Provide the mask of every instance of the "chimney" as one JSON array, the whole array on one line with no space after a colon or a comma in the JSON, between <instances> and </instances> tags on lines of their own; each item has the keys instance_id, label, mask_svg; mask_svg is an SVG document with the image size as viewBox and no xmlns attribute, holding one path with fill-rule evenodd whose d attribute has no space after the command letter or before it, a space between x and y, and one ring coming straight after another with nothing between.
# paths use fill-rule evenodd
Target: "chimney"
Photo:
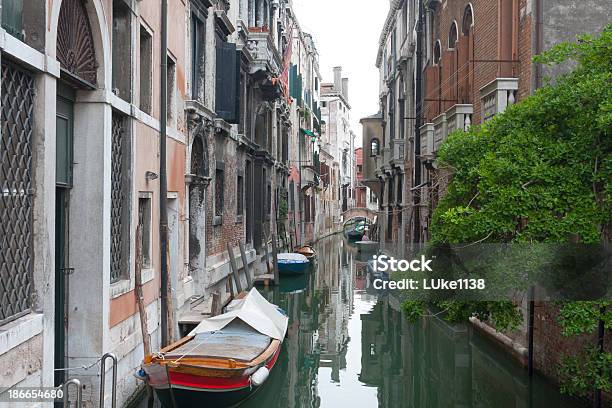
<instances>
[{"instance_id":1,"label":"chimney","mask_svg":"<svg viewBox=\"0 0 612 408\"><path fill-rule=\"evenodd\" d=\"M348 100L348 91L349 79L347 78L342 78L342 94L346 100L347 102Z\"/></svg>"},{"instance_id":2,"label":"chimney","mask_svg":"<svg viewBox=\"0 0 612 408\"><path fill-rule=\"evenodd\" d=\"M334 74L334 83L333 90L337 92L341 92L342 90L342 82L341 77L342 67L338 66L333 68Z\"/></svg>"}]
</instances>

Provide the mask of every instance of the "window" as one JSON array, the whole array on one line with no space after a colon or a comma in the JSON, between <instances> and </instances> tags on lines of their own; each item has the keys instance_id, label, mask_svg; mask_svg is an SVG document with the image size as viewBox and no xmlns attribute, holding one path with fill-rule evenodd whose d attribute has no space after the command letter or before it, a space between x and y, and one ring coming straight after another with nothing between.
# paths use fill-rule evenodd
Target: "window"
<instances>
[{"instance_id":1,"label":"window","mask_svg":"<svg viewBox=\"0 0 612 408\"><path fill-rule=\"evenodd\" d=\"M357 165L357 172L361 173L363 170L363 166L361 165Z\"/></svg>"},{"instance_id":2,"label":"window","mask_svg":"<svg viewBox=\"0 0 612 408\"><path fill-rule=\"evenodd\" d=\"M151 114L152 104L152 37L150 33L141 25L140 32L140 92L140 109L147 114Z\"/></svg>"},{"instance_id":3,"label":"window","mask_svg":"<svg viewBox=\"0 0 612 408\"><path fill-rule=\"evenodd\" d=\"M127 277L129 247L130 233L129 229L130 203L130 159L131 155L130 140L128 131L129 123L125 117L113 111L112 116L111 161L111 218L110 222L111 228L110 253L111 261L111 283Z\"/></svg>"},{"instance_id":4,"label":"window","mask_svg":"<svg viewBox=\"0 0 612 408\"><path fill-rule=\"evenodd\" d=\"M378 156L380 153L380 143L378 139L379 138L373 138L371 141L370 152L370 156Z\"/></svg>"},{"instance_id":5,"label":"window","mask_svg":"<svg viewBox=\"0 0 612 408\"><path fill-rule=\"evenodd\" d=\"M457 41L458 41L458 29L456 21L454 21L451 26L449 33L448 42L448 48L451 49L455 49Z\"/></svg>"},{"instance_id":6,"label":"window","mask_svg":"<svg viewBox=\"0 0 612 408\"><path fill-rule=\"evenodd\" d=\"M433 62L436 66L437 65L440 63L441 57L441 44L439 40L437 41L436 41L434 49Z\"/></svg>"},{"instance_id":7,"label":"window","mask_svg":"<svg viewBox=\"0 0 612 408\"><path fill-rule=\"evenodd\" d=\"M224 197L224 170L218 166L215 172L215 216L219 217L223 215Z\"/></svg>"},{"instance_id":8,"label":"window","mask_svg":"<svg viewBox=\"0 0 612 408\"><path fill-rule=\"evenodd\" d=\"M293 211L295 211L295 198L294 194L295 186L294 180L289 183L289 193L288 191L289 197L289 209Z\"/></svg>"},{"instance_id":9,"label":"window","mask_svg":"<svg viewBox=\"0 0 612 408\"><path fill-rule=\"evenodd\" d=\"M113 92L121 98L127 101L131 101L132 95L131 90L132 86L131 43L131 19L132 13L123 0L114 0L113 5L112 45L112 84Z\"/></svg>"},{"instance_id":10,"label":"window","mask_svg":"<svg viewBox=\"0 0 612 408\"><path fill-rule=\"evenodd\" d=\"M205 65L205 22L200 16L194 13L191 18L191 46L192 68L192 99L202 101L204 98Z\"/></svg>"},{"instance_id":11,"label":"window","mask_svg":"<svg viewBox=\"0 0 612 408\"><path fill-rule=\"evenodd\" d=\"M270 216L272 213L272 205L271 207L272 201L272 189L270 184L268 184L267 189L267 198L266 202L267 208L266 206L268 216Z\"/></svg>"},{"instance_id":12,"label":"window","mask_svg":"<svg viewBox=\"0 0 612 408\"><path fill-rule=\"evenodd\" d=\"M175 106L176 73L176 64L174 60L169 56L167 58L167 117L168 125L176 126L174 122L176 117Z\"/></svg>"},{"instance_id":13,"label":"window","mask_svg":"<svg viewBox=\"0 0 612 408\"><path fill-rule=\"evenodd\" d=\"M311 214L310 203L311 205L310 197L304 195L304 222L308 223L311 222L310 216Z\"/></svg>"},{"instance_id":14,"label":"window","mask_svg":"<svg viewBox=\"0 0 612 408\"><path fill-rule=\"evenodd\" d=\"M322 101L321 104L322 107L325 108L327 107L327 103L326 101Z\"/></svg>"},{"instance_id":15,"label":"window","mask_svg":"<svg viewBox=\"0 0 612 408\"><path fill-rule=\"evenodd\" d=\"M398 174L397 179L397 203L400 204L402 203L403 199L403 176L402 174Z\"/></svg>"},{"instance_id":16,"label":"window","mask_svg":"<svg viewBox=\"0 0 612 408\"><path fill-rule=\"evenodd\" d=\"M462 31L464 35L468 35L472 27L474 22L473 17L473 13L471 3L470 5L469 3L464 12L464 15L462 25Z\"/></svg>"},{"instance_id":17,"label":"window","mask_svg":"<svg viewBox=\"0 0 612 408\"><path fill-rule=\"evenodd\" d=\"M244 187L243 176L238 174L237 179L237 190L236 194L237 198L237 215L240 215L239 216L243 215L244 209L243 210L244 204Z\"/></svg>"},{"instance_id":18,"label":"window","mask_svg":"<svg viewBox=\"0 0 612 408\"><path fill-rule=\"evenodd\" d=\"M151 205L151 193L140 193L138 211L138 226L141 232L140 239L140 248L142 267L148 269L152 267L151 258L151 220L152 216Z\"/></svg>"},{"instance_id":19,"label":"window","mask_svg":"<svg viewBox=\"0 0 612 408\"><path fill-rule=\"evenodd\" d=\"M407 0L403 2L402 17L402 35L404 38L408 36L408 22L409 18L408 11L408 0Z\"/></svg>"}]
</instances>

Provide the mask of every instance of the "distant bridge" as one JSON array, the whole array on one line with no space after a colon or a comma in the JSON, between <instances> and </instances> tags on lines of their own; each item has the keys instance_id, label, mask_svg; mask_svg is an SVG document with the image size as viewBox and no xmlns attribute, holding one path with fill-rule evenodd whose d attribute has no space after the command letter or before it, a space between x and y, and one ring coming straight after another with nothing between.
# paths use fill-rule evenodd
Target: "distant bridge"
<instances>
[{"instance_id":1,"label":"distant bridge","mask_svg":"<svg viewBox=\"0 0 612 408\"><path fill-rule=\"evenodd\" d=\"M373 224L376 216L376 211L367 208L361 207L353 208L346 211L342 213L343 226L352 221L368 220L368 221Z\"/></svg>"}]
</instances>

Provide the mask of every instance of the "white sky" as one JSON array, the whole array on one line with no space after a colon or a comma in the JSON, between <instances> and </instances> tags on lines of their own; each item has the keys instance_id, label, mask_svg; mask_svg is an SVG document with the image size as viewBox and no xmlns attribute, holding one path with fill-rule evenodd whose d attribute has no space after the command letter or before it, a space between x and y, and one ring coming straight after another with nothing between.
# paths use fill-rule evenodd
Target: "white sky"
<instances>
[{"instance_id":1,"label":"white sky","mask_svg":"<svg viewBox=\"0 0 612 408\"><path fill-rule=\"evenodd\" d=\"M351 126L357 137L355 141L356 148L362 145L362 130L359 122L361 118L377 113L379 109L378 94L378 71L375 66L379 39L389 8L389 0L293 0L294 10L302 30L313 35L320 57L320 70L324 82L333 82L333 66L343 66L342 77L349 77L349 102L351 106Z\"/></svg>"}]
</instances>

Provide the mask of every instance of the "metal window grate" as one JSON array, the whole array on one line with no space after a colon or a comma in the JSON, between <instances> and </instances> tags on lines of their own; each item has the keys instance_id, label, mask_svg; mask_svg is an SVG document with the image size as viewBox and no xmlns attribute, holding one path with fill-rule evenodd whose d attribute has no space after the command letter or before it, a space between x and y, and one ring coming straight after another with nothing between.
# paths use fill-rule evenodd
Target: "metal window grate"
<instances>
[{"instance_id":1,"label":"metal window grate","mask_svg":"<svg viewBox=\"0 0 612 408\"><path fill-rule=\"evenodd\" d=\"M1 117L0 154L0 325L10 321L28 312L30 308L32 283L32 170L32 150L31 145L33 122L34 94L34 80L30 74L9 63L3 62L1 66Z\"/></svg>"},{"instance_id":2,"label":"metal window grate","mask_svg":"<svg viewBox=\"0 0 612 408\"><path fill-rule=\"evenodd\" d=\"M124 226L127 221L125 216L127 203L126 194L126 173L125 169L128 157L125 153L128 145L126 138L126 121L124 117L117 113L113 112L112 123L111 170L111 266L110 271L112 283L122 278L125 274L122 272L125 266L125 259L126 255L124 237L127 231Z\"/></svg>"}]
</instances>

